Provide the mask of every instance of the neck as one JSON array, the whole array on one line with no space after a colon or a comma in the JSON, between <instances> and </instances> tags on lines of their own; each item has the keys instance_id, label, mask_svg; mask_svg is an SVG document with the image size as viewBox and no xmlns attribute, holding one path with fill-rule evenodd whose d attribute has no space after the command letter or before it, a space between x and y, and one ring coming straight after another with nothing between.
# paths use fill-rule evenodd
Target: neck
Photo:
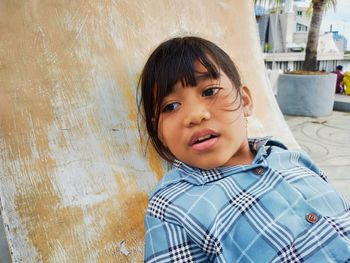
<instances>
[{"instance_id":1,"label":"neck","mask_svg":"<svg viewBox=\"0 0 350 263\"><path fill-rule=\"evenodd\" d=\"M229 166L244 165L251 164L254 159L255 155L255 154L252 153L249 146L248 139L246 142L242 144L242 145L235 154L224 166Z\"/></svg>"}]
</instances>

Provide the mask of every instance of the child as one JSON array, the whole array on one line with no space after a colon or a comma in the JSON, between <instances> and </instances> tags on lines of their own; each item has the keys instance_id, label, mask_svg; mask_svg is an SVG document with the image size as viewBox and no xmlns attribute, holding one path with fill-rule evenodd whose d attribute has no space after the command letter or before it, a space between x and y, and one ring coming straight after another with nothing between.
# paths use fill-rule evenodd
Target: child
<instances>
[{"instance_id":1,"label":"child","mask_svg":"<svg viewBox=\"0 0 350 263\"><path fill-rule=\"evenodd\" d=\"M151 195L146 215L145 262L330 262L350 262L350 207L348 202L328 184L324 175L303 152L289 150L281 143L268 137L264 138L247 139L246 117L250 116L253 105L249 87L242 85L237 68L227 54L213 43L197 37L173 38L163 43L152 53L143 70L140 79L141 98L140 106L150 140L159 155L173 164L173 169L166 173L156 189Z\"/></svg>"}]
</instances>

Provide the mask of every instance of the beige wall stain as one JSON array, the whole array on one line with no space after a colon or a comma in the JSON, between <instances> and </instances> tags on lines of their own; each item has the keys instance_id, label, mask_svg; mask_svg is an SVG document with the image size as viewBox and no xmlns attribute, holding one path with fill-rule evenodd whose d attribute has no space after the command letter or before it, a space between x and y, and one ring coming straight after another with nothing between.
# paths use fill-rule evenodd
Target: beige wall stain
<instances>
[{"instance_id":1,"label":"beige wall stain","mask_svg":"<svg viewBox=\"0 0 350 263\"><path fill-rule=\"evenodd\" d=\"M159 157L154 148L150 145L147 149L148 162L149 166L154 173L158 181L161 179L165 171L163 163L164 161Z\"/></svg>"},{"instance_id":2,"label":"beige wall stain","mask_svg":"<svg viewBox=\"0 0 350 263\"><path fill-rule=\"evenodd\" d=\"M116 178L119 190L115 199L109 201L102 206L94 208L94 212L103 216L106 222L101 233L100 239L96 240L94 246L98 247L99 255L98 262L141 262L143 253L144 225L144 215L148 200L148 195L146 193L138 191L136 187L136 182L132 182L134 177L124 178L127 175L118 175Z\"/></svg>"},{"instance_id":3,"label":"beige wall stain","mask_svg":"<svg viewBox=\"0 0 350 263\"><path fill-rule=\"evenodd\" d=\"M81 208L55 208L60 205L58 197L53 194L52 188L49 184L50 180L44 180L46 181L37 183L31 186L41 193L31 192L26 195L20 195L16 196L16 210L21 218L26 220L24 224L28 234L27 236L38 254L37 262L52 262L52 257L58 247L64 247L66 254L71 258L83 260L88 253L88 249L85 244L80 241L80 233L73 230L75 226L83 223L83 216ZM25 261L26 258L21 259Z\"/></svg>"}]
</instances>

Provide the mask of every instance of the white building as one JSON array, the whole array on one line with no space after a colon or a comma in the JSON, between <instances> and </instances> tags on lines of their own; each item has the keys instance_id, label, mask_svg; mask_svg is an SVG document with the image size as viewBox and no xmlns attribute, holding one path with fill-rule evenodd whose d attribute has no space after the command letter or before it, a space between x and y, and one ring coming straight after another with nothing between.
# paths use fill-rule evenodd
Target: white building
<instances>
[{"instance_id":1,"label":"white building","mask_svg":"<svg viewBox=\"0 0 350 263\"><path fill-rule=\"evenodd\" d=\"M311 14L308 10L309 4L304 1L290 0L286 0L283 8L279 10L275 10L271 8L267 10L260 7L258 12L256 12L257 21L259 26L259 31L261 42L265 52L299 52L303 51L306 45L311 19ZM328 32L320 37L319 47L323 47L319 52L329 52L333 53L342 52L345 50L347 40L336 32Z\"/></svg>"}]
</instances>

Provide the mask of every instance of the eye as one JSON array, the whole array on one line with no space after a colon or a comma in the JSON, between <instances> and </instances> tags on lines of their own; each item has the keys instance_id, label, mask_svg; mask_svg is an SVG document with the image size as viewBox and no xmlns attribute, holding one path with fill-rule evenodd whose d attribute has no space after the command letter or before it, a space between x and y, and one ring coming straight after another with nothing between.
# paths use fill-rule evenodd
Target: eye
<instances>
[{"instance_id":1,"label":"eye","mask_svg":"<svg viewBox=\"0 0 350 263\"><path fill-rule=\"evenodd\" d=\"M170 103L165 106L162 111L163 112L169 112L173 111L178 107L180 106L180 103L176 102L172 103Z\"/></svg>"},{"instance_id":2,"label":"eye","mask_svg":"<svg viewBox=\"0 0 350 263\"><path fill-rule=\"evenodd\" d=\"M208 88L202 92L202 96L205 97L210 97L215 95L219 92L220 88L218 87L212 87Z\"/></svg>"}]
</instances>

